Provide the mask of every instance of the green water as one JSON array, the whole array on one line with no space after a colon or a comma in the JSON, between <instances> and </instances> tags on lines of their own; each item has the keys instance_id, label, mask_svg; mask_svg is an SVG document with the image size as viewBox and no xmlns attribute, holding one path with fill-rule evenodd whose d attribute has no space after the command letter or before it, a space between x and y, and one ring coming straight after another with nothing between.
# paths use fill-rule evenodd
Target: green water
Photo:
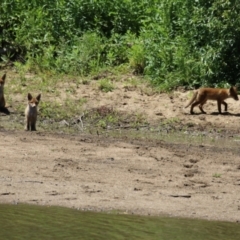
<instances>
[{"instance_id":1,"label":"green water","mask_svg":"<svg viewBox=\"0 0 240 240\"><path fill-rule=\"evenodd\" d=\"M48 207L28 205L0 205L0 239L8 240L13 239L39 239L43 240L48 239L112 239L156 239L160 240L165 239L170 240L175 239L186 240L190 239L195 240L201 239L202 240L214 239L219 240L240 240L240 225L236 223L186 219L159 217L149 217L107 213L84 212L73 209L58 207Z\"/></svg>"}]
</instances>

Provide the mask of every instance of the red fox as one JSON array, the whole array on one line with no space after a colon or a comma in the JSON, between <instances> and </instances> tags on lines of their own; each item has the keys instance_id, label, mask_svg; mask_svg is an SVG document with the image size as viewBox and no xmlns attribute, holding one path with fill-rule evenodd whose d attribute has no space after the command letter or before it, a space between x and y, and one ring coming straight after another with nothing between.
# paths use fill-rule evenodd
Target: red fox
<instances>
[{"instance_id":1,"label":"red fox","mask_svg":"<svg viewBox=\"0 0 240 240\"><path fill-rule=\"evenodd\" d=\"M27 106L25 110L25 130L37 131L36 130L37 112L37 107L39 103L41 96L41 94L40 94L35 98L34 99L30 93L28 93L28 102Z\"/></svg>"},{"instance_id":2,"label":"red fox","mask_svg":"<svg viewBox=\"0 0 240 240\"><path fill-rule=\"evenodd\" d=\"M199 105L199 110L200 108L201 112L205 114L206 113L203 109L203 105L208 101L206 100L216 100L218 105L218 110L221 115L221 105L222 103L225 107L225 111L227 111L227 104L224 100L228 98L232 98L237 101L238 100L239 100L237 92L237 88L232 86L230 89L210 88L201 88L195 91L193 96L192 98L185 108L189 107L191 104L191 108L190 113L193 114L194 114L193 110L195 106Z\"/></svg>"},{"instance_id":3,"label":"red fox","mask_svg":"<svg viewBox=\"0 0 240 240\"><path fill-rule=\"evenodd\" d=\"M6 76L6 72L0 79L0 112L4 112L6 114L10 114L9 110L5 107L6 104L4 96L4 87Z\"/></svg>"}]
</instances>

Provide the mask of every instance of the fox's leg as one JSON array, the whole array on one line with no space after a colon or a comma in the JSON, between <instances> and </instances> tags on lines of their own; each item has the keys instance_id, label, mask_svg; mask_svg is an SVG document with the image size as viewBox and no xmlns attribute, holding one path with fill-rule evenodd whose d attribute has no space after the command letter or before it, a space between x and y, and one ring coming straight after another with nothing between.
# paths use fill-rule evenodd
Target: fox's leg
<instances>
[{"instance_id":1,"label":"fox's leg","mask_svg":"<svg viewBox=\"0 0 240 240\"><path fill-rule=\"evenodd\" d=\"M218 106L218 110L221 115L221 103L224 103L219 100L217 102ZM226 109L226 105L224 104L225 105L225 109Z\"/></svg>"},{"instance_id":2,"label":"fox's leg","mask_svg":"<svg viewBox=\"0 0 240 240\"><path fill-rule=\"evenodd\" d=\"M220 102L225 106L225 111L227 111L228 106L226 102L224 101Z\"/></svg>"},{"instance_id":3,"label":"fox's leg","mask_svg":"<svg viewBox=\"0 0 240 240\"><path fill-rule=\"evenodd\" d=\"M200 109L202 113L206 114L207 113L203 110L203 106L207 101L208 100L204 100L199 106L199 110Z\"/></svg>"},{"instance_id":4,"label":"fox's leg","mask_svg":"<svg viewBox=\"0 0 240 240\"><path fill-rule=\"evenodd\" d=\"M196 106L201 103L199 102L201 101L198 101L194 102L191 106L190 113L193 114L194 114L193 110L195 106Z\"/></svg>"},{"instance_id":5,"label":"fox's leg","mask_svg":"<svg viewBox=\"0 0 240 240\"><path fill-rule=\"evenodd\" d=\"M36 131L36 121L32 121L31 126L31 131Z\"/></svg>"},{"instance_id":6,"label":"fox's leg","mask_svg":"<svg viewBox=\"0 0 240 240\"><path fill-rule=\"evenodd\" d=\"M2 112L6 114L7 115L11 114L10 113L9 110L5 107L0 107L0 112Z\"/></svg>"},{"instance_id":7,"label":"fox's leg","mask_svg":"<svg viewBox=\"0 0 240 240\"><path fill-rule=\"evenodd\" d=\"M37 118L35 117L34 116L31 120L31 131L36 131L36 122Z\"/></svg>"},{"instance_id":8,"label":"fox's leg","mask_svg":"<svg viewBox=\"0 0 240 240\"><path fill-rule=\"evenodd\" d=\"M28 131L30 126L29 119L26 119L25 124L25 130Z\"/></svg>"}]
</instances>

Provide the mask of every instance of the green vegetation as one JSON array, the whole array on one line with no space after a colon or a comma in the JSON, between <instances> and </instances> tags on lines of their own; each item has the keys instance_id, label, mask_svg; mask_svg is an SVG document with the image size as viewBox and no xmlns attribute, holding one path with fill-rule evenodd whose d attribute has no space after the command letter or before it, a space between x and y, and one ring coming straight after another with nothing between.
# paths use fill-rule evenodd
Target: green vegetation
<instances>
[{"instance_id":1,"label":"green vegetation","mask_svg":"<svg viewBox=\"0 0 240 240\"><path fill-rule=\"evenodd\" d=\"M101 79L99 82L99 89L104 92L108 92L113 91L114 87L112 83L109 79Z\"/></svg>"},{"instance_id":2,"label":"green vegetation","mask_svg":"<svg viewBox=\"0 0 240 240\"><path fill-rule=\"evenodd\" d=\"M221 175L223 174L216 173L212 175L214 176L212 177L217 178L221 178Z\"/></svg>"},{"instance_id":3,"label":"green vegetation","mask_svg":"<svg viewBox=\"0 0 240 240\"><path fill-rule=\"evenodd\" d=\"M170 90L180 86L185 86L189 88L204 86L224 86L240 83L240 50L239 46L240 34L240 2L235 0L192 1L188 0L164 0L160 1L150 0L123 0L100 0L96 1L78 0L37 0L33 1L21 0L16 1L2 0L1 4L0 25L0 47L1 67L12 63L21 72L23 67L25 71L61 73L76 75L87 75L95 73L102 69L111 68L125 64L130 67L135 74L143 74L150 82L161 90Z\"/></svg>"},{"instance_id":4,"label":"green vegetation","mask_svg":"<svg viewBox=\"0 0 240 240\"><path fill-rule=\"evenodd\" d=\"M240 235L239 224L235 223L189 219L160 217L135 216L133 215L106 213L84 212L78 210L58 207L48 207L28 205L1 205L0 207L0 214L5 217L0 219L1 228L0 235L0 239L79 239L143 239L153 240L154 239L175 239L184 240L193 239L197 240L204 239L215 239L219 240L224 239L230 239L232 240L239 239Z\"/></svg>"}]
</instances>

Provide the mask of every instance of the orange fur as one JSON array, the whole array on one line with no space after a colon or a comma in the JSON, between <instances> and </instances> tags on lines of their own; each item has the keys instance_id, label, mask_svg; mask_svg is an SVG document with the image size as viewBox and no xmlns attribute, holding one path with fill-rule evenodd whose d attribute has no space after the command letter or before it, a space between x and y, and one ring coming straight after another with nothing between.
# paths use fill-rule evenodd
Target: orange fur
<instances>
[{"instance_id":1,"label":"orange fur","mask_svg":"<svg viewBox=\"0 0 240 240\"><path fill-rule=\"evenodd\" d=\"M5 104L4 91L4 87L6 76L6 74L4 74L0 79L0 107L5 107L5 106L6 102Z\"/></svg>"},{"instance_id":2,"label":"orange fur","mask_svg":"<svg viewBox=\"0 0 240 240\"><path fill-rule=\"evenodd\" d=\"M36 130L37 112L37 107L39 103L41 96L41 94L39 94L35 99L29 92L28 95L28 102L27 106L25 110L25 130L37 131Z\"/></svg>"},{"instance_id":3,"label":"orange fur","mask_svg":"<svg viewBox=\"0 0 240 240\"><path fill-rule=\"evenodd\" d=\"M208 100L216 100L218 105L218 110L221 115L221 105L222 103L225 107L225 111L227 111L227 104L224 100L228 98L232 98L236 100L238 100L237 88L232 86L230 89L210 88L201 88L195 91L193 96L192 98L185 108L189 107L191 105L190 113L193 114L194 114L193 110L195 106L199 105L199 109L200 109L202 113L207 113L203 110L203 106L207 101Z\"/></svg>"},{"instance_id":4,"label":"orange fur","mask_svg":"<svg viewBox=\"0 0 240 240\"><path fill-rule=\"evenodd\" d=\"M5 105L6 105L6 102L4 96L4 88L6 76L6 72L0 79L0 111L6 114L10 114L9 110L7 109Z\"/></svg>"}]
</instances>

